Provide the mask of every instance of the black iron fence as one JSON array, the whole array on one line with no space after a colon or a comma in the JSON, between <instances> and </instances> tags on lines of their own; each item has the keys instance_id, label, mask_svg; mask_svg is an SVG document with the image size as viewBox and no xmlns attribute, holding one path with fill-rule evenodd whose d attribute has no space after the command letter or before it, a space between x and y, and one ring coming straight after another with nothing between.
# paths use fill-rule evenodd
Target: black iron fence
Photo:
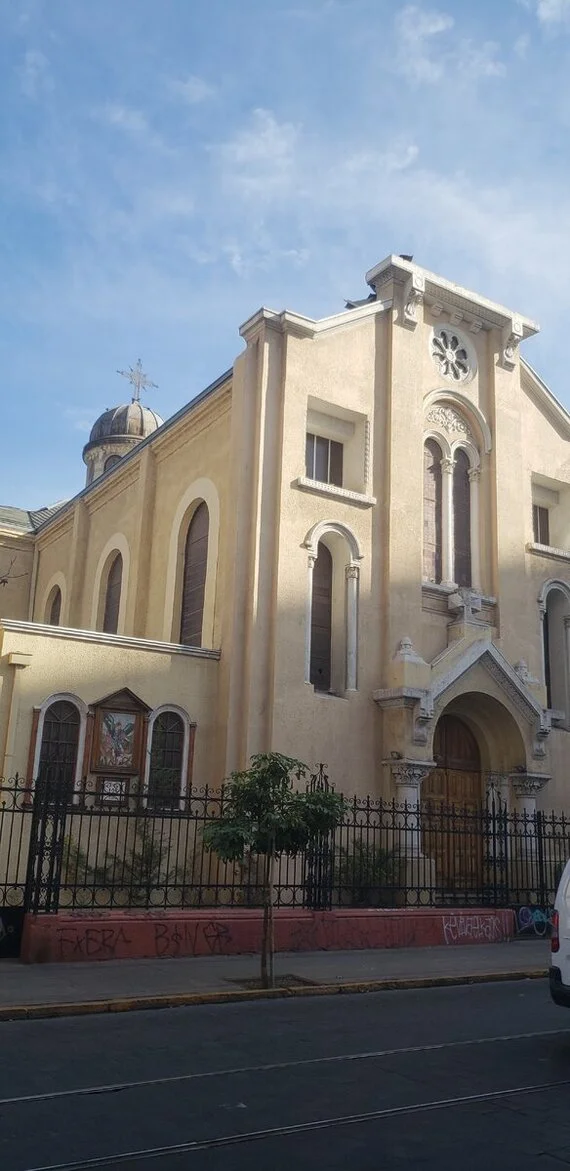
<instances>
[{"instance_id":1,"label":"black iron fence","mask_svg":"<svg viewBox=\"0 0 570 1171\"><path fill-rule=\"evenodd\" d=\"M72 794L52 776L32 785L17 778L0 787L0 908L19 908L43 914L68 909L177 909L214 906L257 907L263 902L262 867L255 855L238 864L225 864L202 847L202 829L224 811L225 790L193 789L180 799L165 776L164 789L155 788L152 801L122 784ZM530 815L509 810L493 795L484 809L466 808L426 802L421 807L367 797L348 798L345 818L335 833L314 842L305 853L278 859L274 900L280 907L520 906L551 906L560 874L570 852L570 817L562 813L540 812ZM311 784L327 783L322 771Z\"/></svg>"}]
</instances>

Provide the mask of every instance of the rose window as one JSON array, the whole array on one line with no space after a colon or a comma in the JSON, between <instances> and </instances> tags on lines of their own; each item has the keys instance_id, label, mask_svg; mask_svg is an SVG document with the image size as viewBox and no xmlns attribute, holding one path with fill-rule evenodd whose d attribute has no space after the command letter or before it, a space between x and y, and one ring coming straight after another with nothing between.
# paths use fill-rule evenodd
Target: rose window
<instances>
[{"instance_id":1,"label":"rose window","mask_svg":"<svg viewBox=\"0 0 570 1171\"><path fill-rule=\"evenodd\" d=\"M432 355L442 375L451 377L454 381L459 382L465 381L471 373L471 365L466 345L457 333L447 328L441 328L433 335L431 349Z\"/></svg>"}]
</instances>

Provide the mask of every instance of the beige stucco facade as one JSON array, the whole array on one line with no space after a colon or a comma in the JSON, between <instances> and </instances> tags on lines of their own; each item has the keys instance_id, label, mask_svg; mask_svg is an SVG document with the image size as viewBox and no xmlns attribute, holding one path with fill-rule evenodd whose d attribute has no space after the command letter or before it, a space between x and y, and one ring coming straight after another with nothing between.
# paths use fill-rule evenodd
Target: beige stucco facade
<instances>
[{"instance_id":1,"label":"beige stucco facade","mask_svg":"<svg viewBox=\"0 0 570 1171\"><path fill-rule=\"evenodd\" d=\"M519 354L519 343L537 331L533 322L395 256L368 272L371 297L324 321L261 310L240 329L245 345L230 372L30 532L7 531L4 558L15 545L24 576L11 580L0 596L3 620L0 668L0 769L4 776L34 770L34 721L53 695L76 696L87 711L102 698L128 687L150 711L172 704L186 713L195 731L192 783L213 785L256 752L277 749L313 764L324 761L335 784L346 791L415 798L432 765L435 728L442 713L456 714L475 734L484 775L497 774L506 799L570 809L567 761L570 732L570 417ZM208 504L209 528L201 649L179 646L182 564L189 521L201 500ZM330 686L320 692L310 681L314 565L323 543L332 555ZM442 451L442 580L423 581L424 442L431 436ZM453 468L460 448L469 459L471 585L459 590L453 575L454 539ZM343 445L342 487L308 477L304 451L308 432ZM124 560L117 635L101 633L106 575L118 551ZM443 367L435 341L443 328L467 356L459 377ZM538 543L533 530L533 503L549 512L550 540ZM551 696L546 697L544 616L551 626ZM54 588L62 590L59 627L48 625Z\"/></svg>"}]
</instances>

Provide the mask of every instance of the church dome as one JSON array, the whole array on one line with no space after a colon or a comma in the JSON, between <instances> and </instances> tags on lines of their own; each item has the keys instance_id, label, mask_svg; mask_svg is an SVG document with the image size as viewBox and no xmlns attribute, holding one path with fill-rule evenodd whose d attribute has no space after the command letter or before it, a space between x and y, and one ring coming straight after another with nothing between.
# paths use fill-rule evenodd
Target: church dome
<instances>
[{"instance_id":1,"label":"church dome","mask_svg":"<svg viewBox=\"0 0 570 1171\"><path fill-rule=\"evenodd\" d=\"M98 417L91 430L89 440L83 450L83 459L87 467L87 484L110 471L126 455L137 445L155 432L163 423L162 418L154 411L140 402L140 390L157 389L156 384L151 381L143 371L140 357L134 367L129 367L128 371L116 371L131 383L133 393L131 402L107 409Z\"/></svg>"},{"instance_id":2,"label":"church dome","mask_svg":"<svg viewBox=\"0 0 570 1171\"><path fill-rule=\"evenodd\" d=\"M144 439L160 427L163 421L159 415L150 408L144 405L139 401L135 401L105 410L97 420L91 430L88 445L114 438Z\"/></svg>"}]
</instances>

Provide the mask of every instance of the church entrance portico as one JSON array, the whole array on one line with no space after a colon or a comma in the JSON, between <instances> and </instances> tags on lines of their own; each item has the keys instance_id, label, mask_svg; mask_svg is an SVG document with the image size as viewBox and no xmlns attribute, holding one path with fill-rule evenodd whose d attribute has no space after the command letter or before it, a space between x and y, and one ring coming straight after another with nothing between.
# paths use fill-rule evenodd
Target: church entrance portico
<instances>
[{"instance_id":1,"label":"church entrance portico","mask_svg":"<svg viewBox=\"0 0 570 1171\"><path fill-rule=\"evenodd\" d=\"M443 709L435 725L432 743L432 755L435 766L424 778L419 796L422 855L432 867L432 881L441 900L450 903L484 903L502 898L506 891L527 885L523 872L533 860L536 796L548 778L530 774L526 765L527 751L521 728L513 713L494 696L473 690L456 695ZM533 809L528 795L532 788Z\"/></svg>"}]
</instances>

